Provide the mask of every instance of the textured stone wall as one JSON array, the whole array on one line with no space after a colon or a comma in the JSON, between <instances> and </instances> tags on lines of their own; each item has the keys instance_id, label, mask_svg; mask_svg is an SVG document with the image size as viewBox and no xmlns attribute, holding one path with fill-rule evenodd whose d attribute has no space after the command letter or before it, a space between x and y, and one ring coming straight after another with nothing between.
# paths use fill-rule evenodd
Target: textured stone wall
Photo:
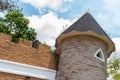
<instances>
[{"instance_id":1,"label":"textured stone wall","mask_svg":"<svg viewBox=\"0 0 120 80\"><path fill-rule=\"evenodd\" d=\"M99 60L94 57L95 52L100 48L102 49L105 57L105 61L106 59L106 44L102 41L96 38L89 36L76 36L67 38L62 42L61 47L61 52L59 64L58 69L57 76L56 80L106 80L106 62L103 62Z\"/></svg>"}]
</instances>

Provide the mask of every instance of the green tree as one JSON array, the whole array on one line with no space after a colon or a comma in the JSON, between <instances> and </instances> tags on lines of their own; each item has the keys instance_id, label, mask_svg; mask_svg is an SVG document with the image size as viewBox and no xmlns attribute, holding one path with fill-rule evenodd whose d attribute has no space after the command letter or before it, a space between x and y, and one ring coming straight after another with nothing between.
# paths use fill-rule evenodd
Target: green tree
<instances>
[{"instance_id":1,"label":"green tree","mask_svg":"<svg viewBox=\"0 0 120 80\"><path fill-rule=\"evenodd\" d=\"M1 12L8 11L20 11L21 10L18 6L17 4L18 0L0 0L0 10Z\"/></svg>"},{"instance_id":2,"label":"green tree","mask_svg":"<svg viewBox=\"0 0 120 80\"><path fill-rule=\"evenodd\" d=\"M37 33L36 34L35 29L31 28L28 28L26 32L24 32L26 33L22 35L22 38L25 39L33 41L36 37Z\"/></svg>"},{"instance_id":3,"label":"green tree","mask_svg":"<svg viewBox=\"0 0 120 80\"><path fill-rule=\"evenodd\" d=\"M112 78L111 80L120 80L120 74L119 69L120 71L120 58L118 58L112 61L108 62L107 67L107 75L110 76L111 74Z\"/></svg>"},{"instance_id":4,"label":"green tree","mask_svg":"<svg viewBox=\"0 0 120 80\"><path fill-rule=\"evenodd\" d=\"M17 4L18 0L0 0L0 11L3 12L7 12L7 14L6 14L4 19L2 18L0 18L0 32L5 33L11 35L12 35L12 41L14 42L18 42L19 38L21 38L33 41L36 37L37 33L36 33L35 29L28 27L29 21L28 19L24 17L23 13L21 11L23 10L19 8Z\"/></svg>"},{"instance_id":5,"label":"green tree","mask_svg":"<svg viewBox=\"0 0 120 80\"><path fill-rule=\"evenodd\" d=\"M22 38L33 41L36 37L37 33L36 33L35 29L28 27L29 21L28 19L24 17L23 13L22 13L18 11L10 11L10 13L9 11L7 15L5 15L5 19L1 20L1 25L3 25L3 27L1 27L1 32L6 33L10 35L12 35L12 41L14 42L18 42L19 38ZM5 29L5 31L2 30Z\"/></svg>"},{"instance_id":6,"label":"green tree","mask_svg":"<svg viewBox=\"0 0 120 80\"><path fill-rule=\"evenodd\" d=\"M7 35L8 29L9 28L4 25L4 19L2 18L0 18L0 33L3 32L1 33L6 33Z\"/></svg>"},{"instance_id":7,"label":"green tree","mask_svg":"<svg viewBox=\"0 0 120 80\"><path fill-rule=\"evenodd\" d=\"M19 35L21 38L21 34L22 36L25 32L26 30L27 32L29 21L29 20L25 18L21 12L17 11L12 11L10 12L6 15L4 20L5 20L7 26L9 26L9 28L10 34L14 32L15 33Z\"/></svg>"}]
</instances>

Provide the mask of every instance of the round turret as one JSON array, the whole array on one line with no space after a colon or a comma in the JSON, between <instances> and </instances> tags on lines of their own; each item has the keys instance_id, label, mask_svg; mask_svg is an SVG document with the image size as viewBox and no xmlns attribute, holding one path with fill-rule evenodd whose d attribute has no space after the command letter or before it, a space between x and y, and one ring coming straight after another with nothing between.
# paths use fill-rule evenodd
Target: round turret
<instances>
[{"instance_id":1,"label":"round turret","mask_svg":"<svg viewBox=\"0 0 120 80\"><path fill-rule=\"evenodd\" d=\"M72 25L59 36L56 40L56 50L60 57L58 68L57 77L56 75L56 80L106 80L106 66L107 58L115 49L114 43L112 41L104 31L95 20L90 13L85 13L81 18Z\"/></svg>"}]
</instances>

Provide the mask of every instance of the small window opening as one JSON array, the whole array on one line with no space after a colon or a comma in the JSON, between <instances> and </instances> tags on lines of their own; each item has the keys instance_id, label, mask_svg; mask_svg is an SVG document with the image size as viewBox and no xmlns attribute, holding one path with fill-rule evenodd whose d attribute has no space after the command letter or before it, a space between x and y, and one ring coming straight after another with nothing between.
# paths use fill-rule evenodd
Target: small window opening
<instances>
[{"instance_id":1,"label":"small window opening","mask_svg":"<svg viewBox=\"0 0 120 80\"><path fill-rule=\"evenodd\" d=\"M102 58L101 52L98 52L98 54L96 56L100 58Z\"/></svg>"},{"instance_id":2,"label":"small window opening","mask_svg":"<svg viewBox=\"0 0 120 80\"><path fill-rule=\"evenodd\" d=\"M95 54L94 56L98 59L104 62L105 62L104 55L102 51L102 49L98 49Z\"/></svg>"}]
</instances>

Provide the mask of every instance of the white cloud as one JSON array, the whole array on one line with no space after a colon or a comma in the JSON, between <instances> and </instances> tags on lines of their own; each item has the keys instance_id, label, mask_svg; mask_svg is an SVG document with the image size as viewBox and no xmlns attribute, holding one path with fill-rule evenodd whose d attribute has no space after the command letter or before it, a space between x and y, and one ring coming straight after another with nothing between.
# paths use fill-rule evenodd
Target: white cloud
<instances>
[{"instance_id":1,"label":"white cloud","mask_svg":"<svg viewBox=\"0 0 120 80\"><path fill-rule=\"evenodd\" d=\"M119 53L120 55L120 38L114 38L112 39L115 44L116 49L116 53Z\"/></svg>"},{"instance_id":2,"label":"white cloud","mask_svg":"<svg viewBox=\"0 0 120 80\"><path fill-rule=\"evenodd\" d=\"M61 12L66 12L72 7L70 5L65 7L64 5L67 5L64 3L69 3L75 1L73 0L21 0L22 3L27 3L31 5L37 9L38 9L41 14L42 14L42 11L43 13L45 8L49 8L55 10L55 11L58 10Z\"/></svg>"},{"instance_id":3,"label":"white cloud","mask_svg":"<svg viewBox=\"0 0 120 80\"><path fill-rule=\"evenodd\" d=\"M72 2L74 0L62 0L65 2Z\"/></svg>"},{"instance_id":4,"label":"white cloud","mask_svg":"<svg viewBox=\"0 0 120 80\"><path fill-rule=\"evenodd\" d=\"M113 35L112 34L112 31L110 30L113 30L113 26L111 24L109 19L107 18L110 18L104 15L106 14L102 13L98 13L96 16L97 19L100 25L109 36ZM115 34L115 33L114 32L114 34Z\"/></svg>"},{"instance_id":5,"label":"white cloud","mask_svg":"<svg viewBox=\"0 0 120 80\"><path fill-rule=\"evenodd\" d=\"M60 11L62 13L66 12L72 7L70 6L66 6L68 7L61 8Z\"/></svg>"},{"instance_id":6,"label":"white cloud","mask_svg":"<svg viewBox=\"0 0 120 80\"><path fill-rule=\"evenodd\" d=\"M59 8L61 6L62 2L62 0L22 0L22 2L31 4L33 6L37 8L37 9L41 8L39 9L43 8L48 7L52 9L56 9L55 10Z\"/></svg>"},{"instance_id":7,"label":"white cloud","mask_svg":"<svg viewBox=\"0 0 120 80\"><path fill-rule=\"evenodd\" d=\"M102 5L103 4L99 11L101 11L101 13L98 13L96 16L97 19L102 28L106 31L108 35L112 37L119 36L120 36L119 33L120 35L119 29L120 29L119 25L120 27L120 12L119 7L120 9L120 4L119 0L101 0L103 1Z\"/></svg>"},{"instance_id":8,"label":"white cloud","mask_svg":"<svg viewBox=\"0 0 120 80\"><path fill-rule=\"evenodd\" d=\"M108 60L109 61L110 60L111 61L117 58L120 58L120 38L114 38L112 39L115 44L115 48L116 48L115 52L113 52Z\"/></svg>"},{"instance_id":9,"label":"white cloud","mask_svg":"<svg viewBox=\"0 0 120 80\"><path fill-rule=\"evenodd\" d=\"M106 0L103 0L106 6L105 8L113 11L114 13L114 11L118 11L120 6L119 0L108 0L110 1Z\"/></svg>"},{"instance_id":10,"label":"white cloud","mask_svg":"<svg viewBox=\"0 0 120 80\"><path fill-rule=\"evenodd\" d=\"M6 15L2 12L0 12L0 18L5 16Z\"/></svg>"},{"instance_id":11,"label":"white cloud","mask_svg":"<svg viewBox=\"0 0 120 80\"><path fill-rule=\"evenodd\" d=\"M119 0L103 0L104 4L104 6L103 6L107 12L108 13L110 14L106 14L106 16L108 20L112 25L120 25L120 4ZM109 21L109 20L110 20L111 21Z\"/></svg>"},{"instance_id":12,"label":"white cloud","mask_svg":"<svg viewBox=\"0 0 120 80\"><path fill-rule=\"evenodd\" d=\"M52 12L50 12L40 17L35 15L28 17L27 17L30 21L30 26L36 29L38 34L38 37L37 37L40 41L44 42L44 41L48 44L52 46L54 46L55 40L62 31L64 25L65 27L66 24L69 25L71 24L71 21L67 20L68 19L58 18L56 14Z\"/></svg>"}]
</instances>

